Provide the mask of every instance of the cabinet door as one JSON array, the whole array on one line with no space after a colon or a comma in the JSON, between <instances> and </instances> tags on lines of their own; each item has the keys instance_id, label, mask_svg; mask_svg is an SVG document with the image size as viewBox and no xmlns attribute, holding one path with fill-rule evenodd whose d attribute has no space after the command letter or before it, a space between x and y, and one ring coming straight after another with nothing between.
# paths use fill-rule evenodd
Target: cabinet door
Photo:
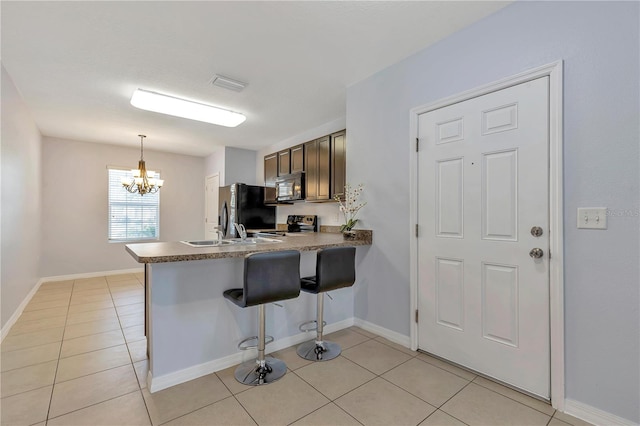
<instances>
[{"instance_id":1,"label":"cabinet door","mask_svg":"<svg viewBox=\"0 0 640 426\"><path fill-rule=\"evenodd\" d=\"M328 200L331 198L330 183L331 176L330 157L330 136L326 136L318 139L318 200Z\"/></svg>"},{"instance_id":2,"label":"cabinet door","mask_svg":"<svg viewBox=\"0 0 640 426\"><path fill-rule=\"evenodd\" d=\"M306 194L305 199L309 201L314 201L318 199L318 139L304 144L304 150L305 154L304 158L305 170L305 178Z\"/></svg>"},{"instance_id":3,"label":"cabinet door","mask_svg":"<svg viewBox=\"0 0 640 426\"><path fill-rule=\"evenodd\" d=\"M278 158L277 153L273 153L264 157L264 176L265 186L275 186L275 181L278 175Z\"/></svg>"},{"instance_id":4,"label":"cabinet door","mask_svg":"<svg viewBox=\"0 0 640 426\"><path fill-rule=\"evenodd\" d=\"M290 162L290 149L286 149L278 152L278 176L287 175L291 173Z\"/></svg>"},{"instance_id":5,"label":"cabinet door","mask_svg":"<svg viewBox=\"0 0 640 426\"><path fill-rule=\"evenodd\" d=\"M346 185L346 131L341 131L331 135L331 196L334 197L339 194L343 198L345 183Z\"/></svg>"},{"instance_id":6,"label":"cabinet door","mask_svg":"<svg viewBox=\"0 0 640 426\"><path fill-rule=\"evenodd\" d=\"M301 172L305 171L304 156L304 145L303 144L291 147L291 173Z\"/></svg>"}]
</instances>

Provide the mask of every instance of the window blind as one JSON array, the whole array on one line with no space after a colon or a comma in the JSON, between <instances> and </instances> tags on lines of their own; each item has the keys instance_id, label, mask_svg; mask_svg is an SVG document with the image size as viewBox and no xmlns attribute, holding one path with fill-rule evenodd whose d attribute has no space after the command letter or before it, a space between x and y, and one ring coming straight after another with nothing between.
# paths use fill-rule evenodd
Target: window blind
<instances>
[{"instance_id":1,"label":"window blind","mask_svg":"<svg viewBox=\"0 0 640 426\"><path fill-rule=\"evenodd\" d=\"M113 241L127 241L154 240L159 238L159 192L152 194L148 193L143 196L137 193L133 194L128 192L122 185L121 180L124 176L128 181L133 178L131 170L115 168L108 168L109 182L108 200L109 204L109 219L108 240ZM156 177L160 177L157 172Z\"/></svg>"}]
</instances>

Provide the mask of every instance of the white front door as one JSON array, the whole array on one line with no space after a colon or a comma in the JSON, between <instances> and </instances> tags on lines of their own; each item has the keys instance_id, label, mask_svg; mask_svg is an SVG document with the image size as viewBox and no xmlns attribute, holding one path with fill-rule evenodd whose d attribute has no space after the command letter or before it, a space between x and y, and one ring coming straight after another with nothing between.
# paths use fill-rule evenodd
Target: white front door
<instances>
[{"instance_id":1,"label":"white front door","mask_svg":"<svg viewBox=\"0 0 640 426\"><path fill-rule=\"evenodd\" d=\"M418 348L545 398L550 397L549 236L549 77L543 77L419 115L418 132L420 147L418 154L418 217L420 229L418 240ZM530 257L530 250L539 248L543 255L538 258ZM532 227L539 227L543 235L535 236Z\"/></svg>"},{"instance_id":2,"label":"white front door","mask_svg":"<svg viewBox=\"0 0 640 426\"><path fill-rule=\"evenodd\" d=\"M216 231L218 224L218 212L219 190L220 185L219 180L219 174L206 177L205 188L205 240L217 239L217 235Z\"/></svg>"}]
</instances>

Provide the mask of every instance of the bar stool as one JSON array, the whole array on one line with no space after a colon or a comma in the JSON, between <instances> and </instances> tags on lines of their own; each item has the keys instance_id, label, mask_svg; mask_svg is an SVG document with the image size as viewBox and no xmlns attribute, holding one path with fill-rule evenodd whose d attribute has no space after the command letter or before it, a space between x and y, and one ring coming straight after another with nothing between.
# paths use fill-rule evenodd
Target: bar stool
<instances>
[{"instance_id":1,"label":"bar stool","mask_svg":"<svg viewBox=\"0 0 640 426\"><path fill-rule=\"evenodd\" d=\"M336 247L317 250L316 276L301 278L301 290L310 293L317 294L317 319L308 321L299 326L301 331L310 331L314 328L303 328L310 323L316 323L316 339L300 344L297 349L297 354L302 358L313 361L325 361L333 359L341 354L341 348L339 344L323 340L323 313L324 293L329 291L352 286L355 281L355 247Z\"/></svg>"},{"instance_id":2,"label":"bar stool","mask_svg":"<svg viewBox=\"0 0 640 426\"><path fill-rule=\"evenodd\" d=\"M223 296L242 308L258 305L259 311L259 335L245 339L238 344L239 349L244 349L257 346L258 356L256 360L241 364L235 371L235 378L240 382L247 385L257 385L268 384L281 378L286 372L286 366L284 362L275 358L265 356L266 335L265 330L265 304L298 297L300 290L300 252L292 250L249 254L245 257L244 266L244 279L243 288L235 288L224 291ZM253 339L257 339L257 345L251 346L242 346L246 342Z\"/></svg>"}]
</instances>

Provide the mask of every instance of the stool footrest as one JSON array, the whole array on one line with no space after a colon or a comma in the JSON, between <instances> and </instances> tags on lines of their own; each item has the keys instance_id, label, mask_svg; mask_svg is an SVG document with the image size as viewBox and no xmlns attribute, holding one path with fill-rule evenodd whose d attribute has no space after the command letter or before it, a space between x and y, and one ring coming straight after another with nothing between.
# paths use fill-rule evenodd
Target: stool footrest
<instances>
[{"instance_id":1,"label":"stool footrest","mask_svg":"<svg viewBox=\"0 0 640 426\"><path fill-rule=\"evenodd\" d=\"M258 336L252 336L247 338L246 338L239 342L237 346L239 350L247 350L258 347ZM265 339L265 345L270 343L274 341L274 340L273 336L266 336ZM254 344L246 344L246 343L251 341L254 340L257 342Z\"/></svg>"},{"instance_id":2,"label":"stool footrest","mask_svg":"<svg viewBox=\"0 0 640 426\"><path fill-rule=\"evenodd\" d=\"M305 332L313 331L317 330L317 321L315 320L310 320L300 324L299 329L300 331ZM314 326L312 327L305 327L310 324L314 324ZM326 321L323 321L323 327L327 325Z\"/></svg>"}]
</instances>

